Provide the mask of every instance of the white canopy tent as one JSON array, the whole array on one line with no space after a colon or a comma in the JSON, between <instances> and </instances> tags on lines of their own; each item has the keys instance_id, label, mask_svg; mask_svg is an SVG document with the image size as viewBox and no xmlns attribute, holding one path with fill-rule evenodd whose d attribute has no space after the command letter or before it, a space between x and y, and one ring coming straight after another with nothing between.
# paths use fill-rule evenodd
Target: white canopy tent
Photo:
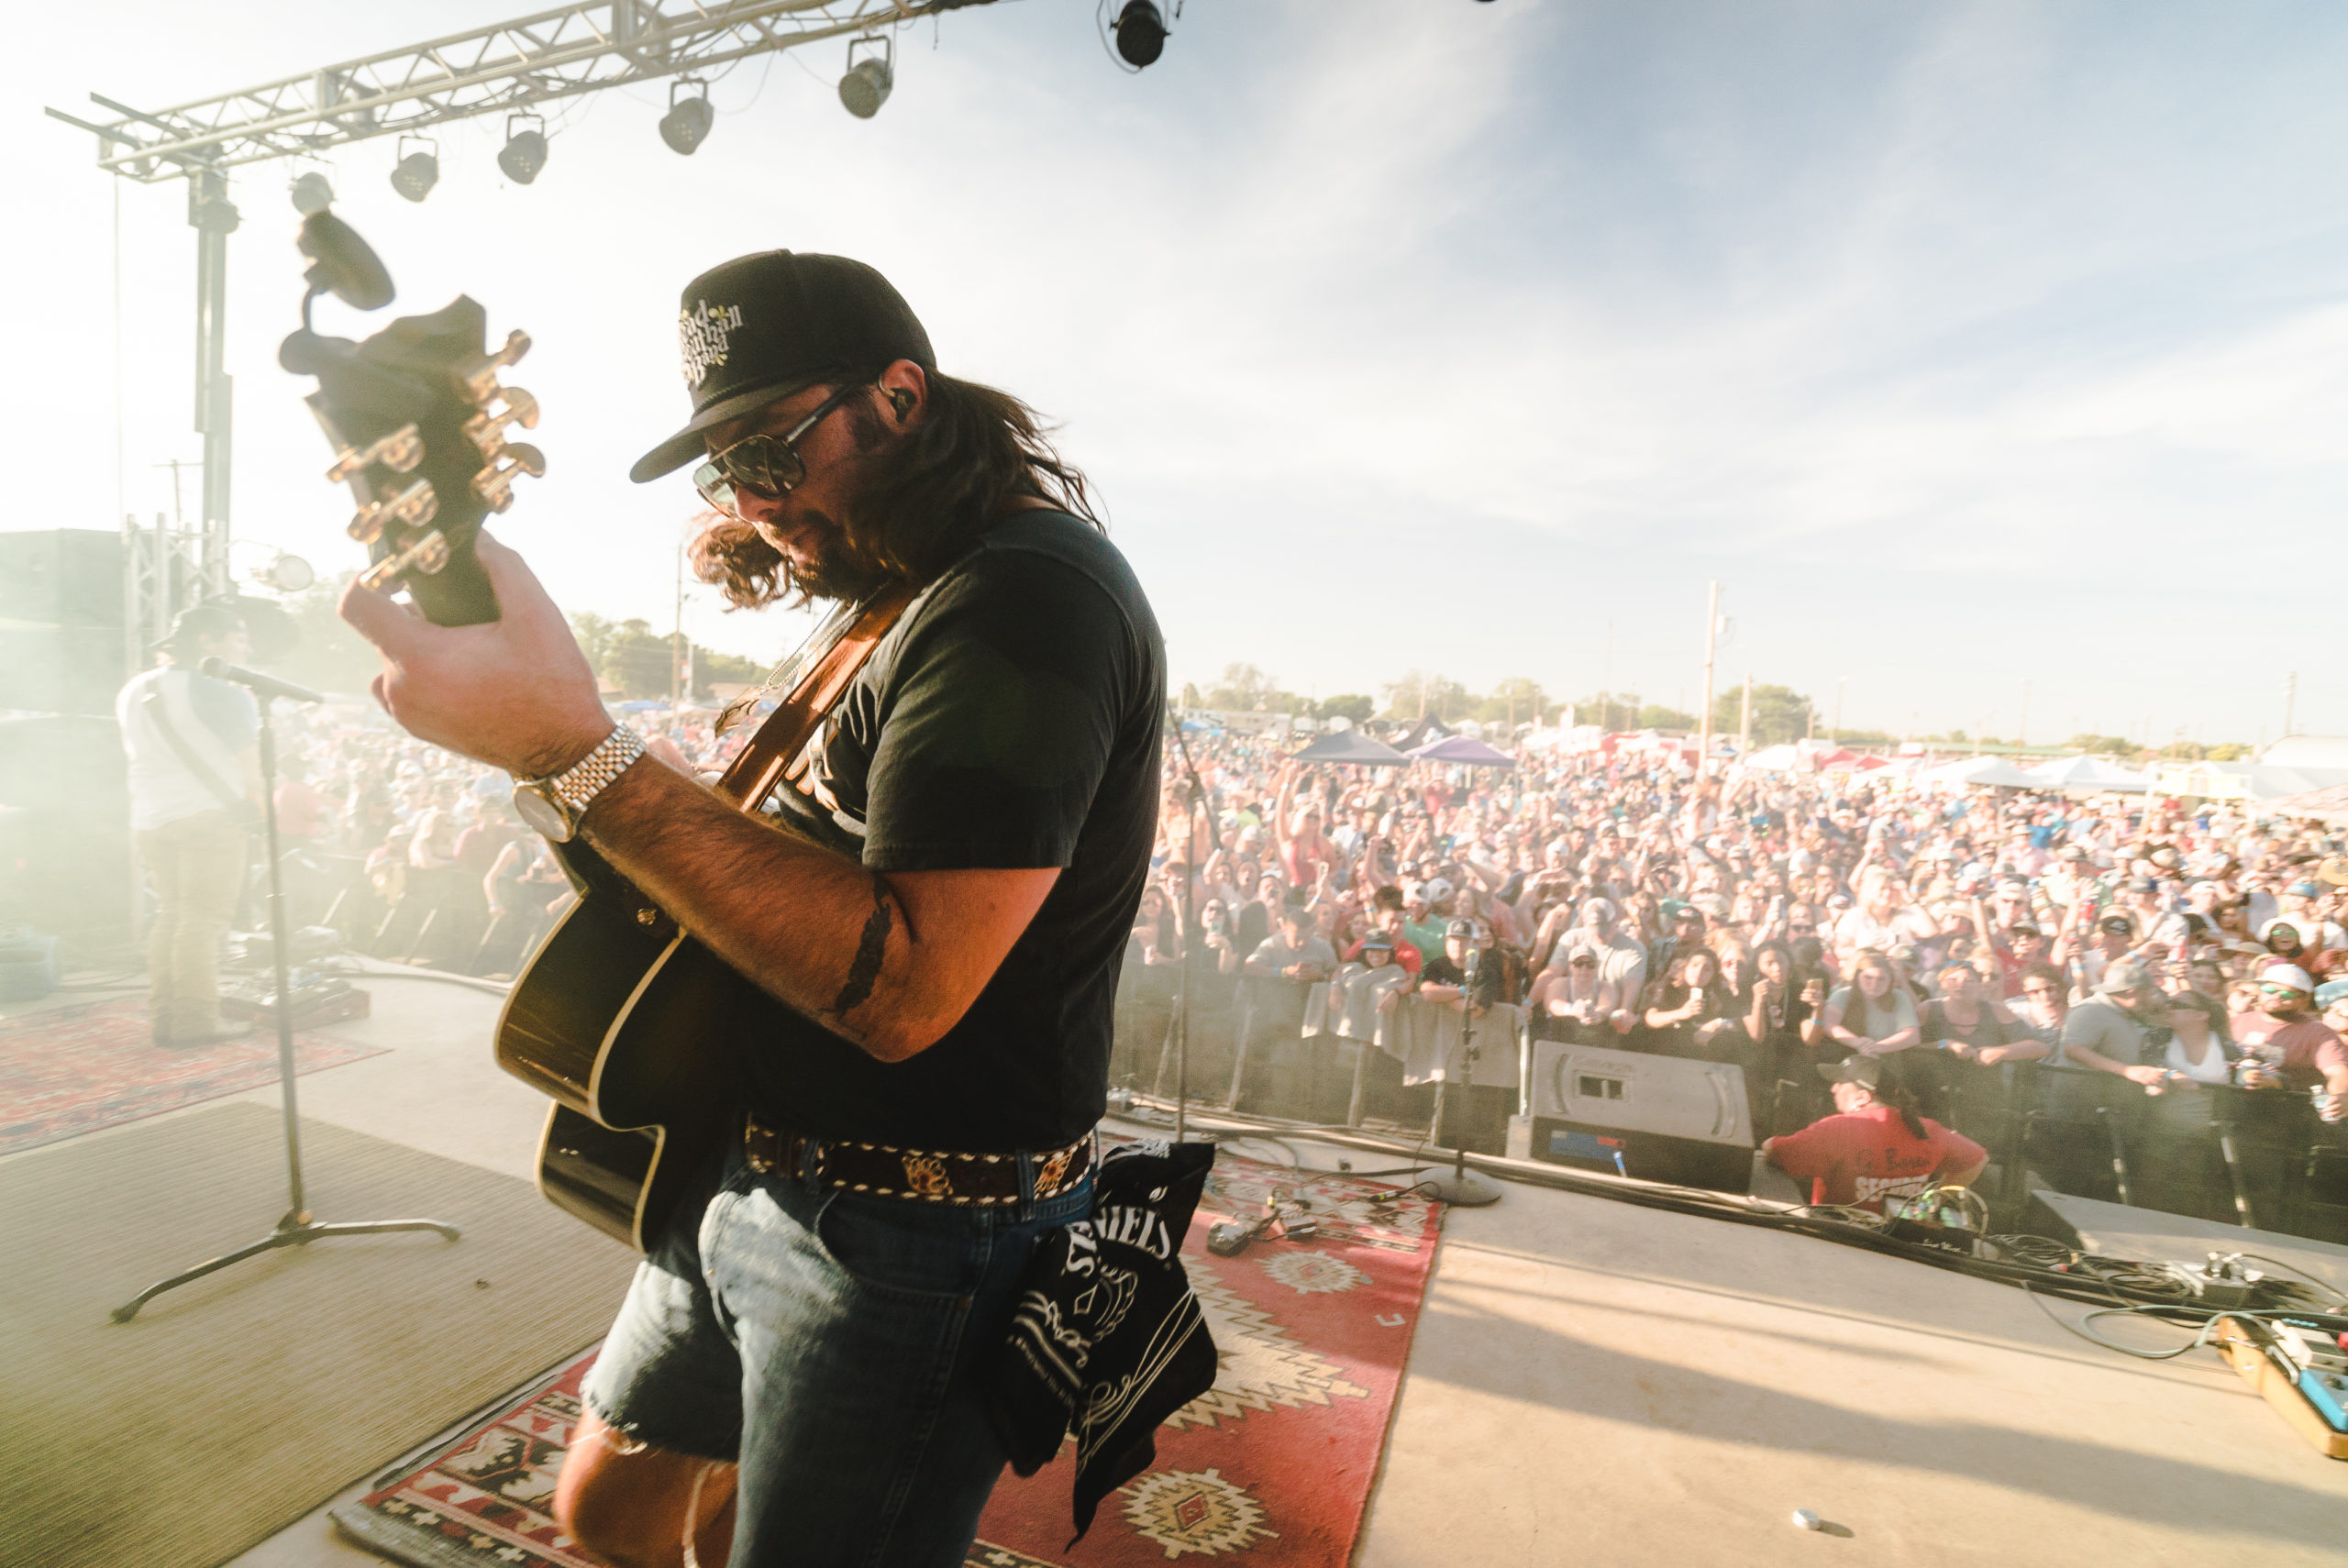
<instances>
[{"instance_id":1,"label":"white canopy tent","mask_svg":"<svg viewBox=\"0 0 2348 1568\"><path fill-rule=\"evenodd\" d=\"M2001 757L1962 758L1927 770L1918 775L1915 782L1955 788L1990 786L2006 788L2042 789L2051 786Z\"/></svg>"},{"instance_id":2,"label":"white canopy tent","mask_svg":"<svg viewBox=\"0 0 2348 1568\"><path fill-rule=\"evenodd\" d=\"M2053 759L2024 770L2043 788L2087 790L2143 790L2151 781L2144 773L2124 767L2104 757L2084 755Z\"/></svg>"},{"instance_id":3,"label":"white canopy tent","mask_svg":"<svg viewBox=\"0 0 2348 1568\"><path fill-rule=\"evenodd\" d=\"M2158 768L2156 787L2165 793L2265 803L2348 782L2348 769L2331 767L2297 767L2240 762L2203 761L2187 764L2168 764Z\"/></svg>"}]
</instances>

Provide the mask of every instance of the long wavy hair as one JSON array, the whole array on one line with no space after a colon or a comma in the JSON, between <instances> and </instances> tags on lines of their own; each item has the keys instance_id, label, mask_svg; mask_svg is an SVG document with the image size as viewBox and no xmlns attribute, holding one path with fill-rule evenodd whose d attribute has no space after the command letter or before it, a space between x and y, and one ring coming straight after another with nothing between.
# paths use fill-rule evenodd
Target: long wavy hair
<instances>
[{"instance_id":1,"label":"long wavy hair","mask_svg":"<svg viewBox=\"0 0 2348 1568\"><path fill-rule=\"evenodd\" d=\"M862 581L925 583L965 551L1014 496L1036 497L1102 528L1082 472L1059 458L1035 410L1004 392L932 371L923 416L898 445L871 466L870 478L842 519L847 576ZM705 512L689 553L697 578L720 588L731 608L744 609L809 597L791 564L740 517ZM860 451L871 452L883 437L877 413L860 401L846 406Z\"/></svg>"}]
</instances>

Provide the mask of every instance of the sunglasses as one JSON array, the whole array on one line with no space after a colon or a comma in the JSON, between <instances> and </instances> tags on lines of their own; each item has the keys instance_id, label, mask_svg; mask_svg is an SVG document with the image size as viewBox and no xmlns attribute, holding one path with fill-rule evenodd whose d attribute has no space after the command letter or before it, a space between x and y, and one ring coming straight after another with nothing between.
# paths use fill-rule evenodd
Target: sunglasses
<instances>
[{"instance_id":1,"label":"sunglasses","mask_svg":"<svg viewBox=\"0 0 2348 1568\"><path fill-rule=\"evenodd\" d=\"M1569 966L1578 968L1593 968L1597 966L1594 959L1586 958L1569 960Z\"/></svg>"},{"instance_id":2,"label":"sunglasses","mask_svg":"<svg viewBox=\"0 0 2348 1568\"><path fill-rule=\"evenodd\" d=\"M1812 933L1817 929L1814 924L1805 923L1789 923L1788 928L1790 933Z\"/></svg>"},{"instance_id":3,"label":"sunglasses","mask_svg":"<svg viewBox=\"0 0 2348 1568\"><path fill-rule=\"evenodd\" d=\"M2262 983L2257 989L2263 994L2276 996L2284 996L2298 994L2297 988L2280 984Z\"/></svg>"},{"instance_id":4,"label":"sunglasses","mask_svg":"<svg viewBox=\"0 0 2348 1568\"><path fill-rule=\"evenodd\" d=\"M692 480L699 493L713 508L738 517L738 495L744 491L770 499L779 499L804 480L806 469L795 444L807 436L828 414L868 387L858 384L840 388L783 435L754 434L722 449L696 469Z\"/></svg>"},{"instance_id":5,"label":"sunglasses","mask_svg":"<svg viewBox=\"0 0 2348 1568\"><path fill-rule=\"evenodd\" d=\"M2029 998L2052 999L2055 993L2052 988L2043 987L2023 988L2022 995Z\"/></svg>"}]
</instances>

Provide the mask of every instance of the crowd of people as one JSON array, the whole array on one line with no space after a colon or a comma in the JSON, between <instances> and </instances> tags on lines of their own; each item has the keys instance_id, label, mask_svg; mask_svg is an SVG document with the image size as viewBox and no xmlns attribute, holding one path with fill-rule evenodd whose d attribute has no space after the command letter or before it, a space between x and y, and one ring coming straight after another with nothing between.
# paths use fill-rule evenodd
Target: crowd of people
<instances>
[{"instance_id":1,"label":"crowd of people","mask_svg":"<svg viewBox=\"0 0 2348 1568\"><path fill-rule=\"evenodd\" d=\"M2248 805L1977 790L1933 794L1864 775L1697 774L1676 758L1601 753L1521 754L1512 767L1315 767L1271 738L1202 733L1169 749L1156 870L1129 947L1124 1076L1149 1088L1174 977L1190 962L1193 1053L1214 1054L1247 981L1310 985L1353 965L1401 971L1391 990L1473 1012L1508 1003L1532 1036L1741 1064L1758 1134L1792 1135L1855 1096L1922 1127L1983 1120L1982 1085L2010 1106L2015 1068L2036 1063L2033 1089L2044 1121L2091 1129L2090 1109L2123 1095L2170 1126L2207 1126L2217 1085L2300 1100L2322 1137L2348 1106L2348 855L2319 823L2267 820ZM2032 1161L2091 1187L2110 1149L2083 1131Z\"/></svg>"},{"instance_id":2,"label":"crowd of people","mask_svg":"<svg viewBox=\"0 0 2348 1568\"><path fill-rule=\"evenodd\" d=\"M350 945L376 956L477 976L508 978L571 899L571 889L546 841L525 825L511 805L511 778L393 729L372 709L330 708L282 712L277 804L297 923L330 923ZM746 738L742 730L715 734L711 712L653 710L624 715L662 760L699 773L720 769Z\"/></svg>"},{"instance_id":3,"label":"crowd of people","mask_svg":"<svg viewBox=\"0 0 2348 1568\"><path fill-rule=\"evenodd\" d=\"M1525 1036L1740 1064L1756 1136L1777 1136L1792 1169L1800 1134L1854 1099L1886 1126L1988 1131L1980 1085L1993 1076L2009 1105L2015 1067L2038 1065L2036 1105L2071 1141L2031 1153L2048 1176L2093 1189L2107 1181L2110 1153L2088 1132L2092 1107L2131 1095L2157 1125L2205 1127L2216 1085L2302 1099L2328 1136L2348 1107L2348 845L2318 823L2269 820L2244 805L1977 790L1933 794L1859 775L1695 774L1676 757L1523 752L1513 767L1360 767L1301 763L1278 737L1202 732L1168 749L1158 840L1121 988L1116 1074L1128 1087L1161 1088L1178 979L1188 962L1194 1084L1220 1098L1248 1001L1361 971L1386 971L1379 1006L1412 997L1479 1018L1502 1006ZM277 801L305 911L375 955L491 977L512 975L571 894L547 845L512 812L507 778L354 713L290 716ZM705 712L629 715L665 760L703 772L722 767L741 735L717 736ZM1271 1082L1299 1083L1281 1042L1255 1066ZM1497 1143L1498 1108L1466 1135Z\"/></svg>"}]
</instances>

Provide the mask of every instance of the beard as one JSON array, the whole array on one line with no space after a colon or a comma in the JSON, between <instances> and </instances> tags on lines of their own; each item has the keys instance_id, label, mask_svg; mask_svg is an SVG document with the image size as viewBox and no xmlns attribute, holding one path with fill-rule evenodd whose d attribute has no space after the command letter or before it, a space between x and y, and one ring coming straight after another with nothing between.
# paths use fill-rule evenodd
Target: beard
<instances>
[{"instance_id":1,"label":"beard","mask_svg":"<svg viewBox=\"0 0 2348 1568\"><path fill-rule=\"evenodd\" d=\"M804 537L805 564L795 555L786 555L783 561L791 586L807 598L833 601L854 601L863 599L881 585L884 575L850 544L847 525L825 513L813 510L796 522Z\"/></svg>"},{"instance_id":2,"label":"beard","mask_svg":"<svg viewBox=\"0 0 2348 1568\"><path fill-rule=\"evenodd\" d=\"M808 564L803 567L788 555L784 559L792 586L809 598L843 602L861 601L882 586L890 575L876 565L869 551L855 547L852 523L812 507L792 522L807 537ZM875 411L857 401L842 410L853 440L851 495L862 494L873 483L873 461L887 442Z\"/></svg>"}]
</instances>

